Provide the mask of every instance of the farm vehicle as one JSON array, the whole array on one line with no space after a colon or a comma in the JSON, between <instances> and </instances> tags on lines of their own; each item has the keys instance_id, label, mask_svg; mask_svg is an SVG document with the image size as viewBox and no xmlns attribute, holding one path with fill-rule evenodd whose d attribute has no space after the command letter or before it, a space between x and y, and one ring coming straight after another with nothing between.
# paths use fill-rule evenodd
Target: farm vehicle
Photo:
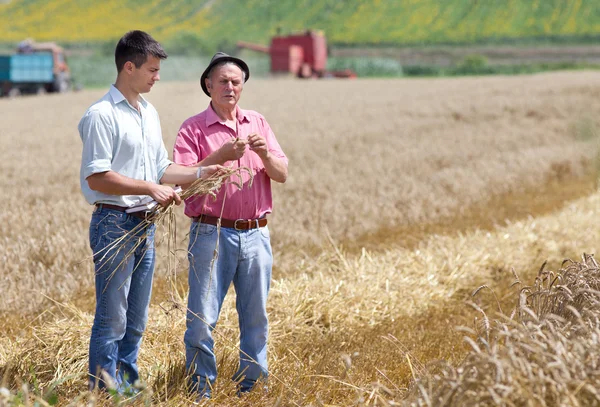
<instances>
[{"instance_id":1,"label":"farm vehicle","mask_svg":"<svg viewBox=\"0 0 600 407\"><path fill-rule=\"evenodd\" d=\"M71 77L70 70L67 64L63 48L51 42L45 43L36 43L32 41L24 41L19 44L16 54L8 55L0 55L0 96L17 96L21 94L30 93L42 94L48 92L57 92L62 93L68 91L71 87Z\"/></svg>"},{"instance_id":2,"label":"farm vehicle","mask_svg":"<svg viewBox=\"0 0 600 407\"><path fill-rule=\"evenodd\" d=\"M301 78L322 78L326 77L355 78L357 74L349 69L334 71L326 71L328 54L326 38L323 33L315 31L309 30L303 33L284 36L276 36L272 37L270 46L267 46L245 42L237 42L238 48L246 49L270 55L270 71L274 74L291 74Z\"/></svg>"}]
</instances>

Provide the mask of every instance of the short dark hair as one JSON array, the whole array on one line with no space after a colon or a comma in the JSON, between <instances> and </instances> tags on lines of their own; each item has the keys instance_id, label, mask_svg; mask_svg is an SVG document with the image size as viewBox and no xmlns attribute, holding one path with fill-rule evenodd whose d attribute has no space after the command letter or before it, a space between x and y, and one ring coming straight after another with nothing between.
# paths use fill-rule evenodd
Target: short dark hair
<instances>
[{"instance_id":1,"label":"short dark hair","mask_svg":"<svg viewBox=\"0 0 600 407\"><path fill-rule=\"evenodd\" d=\"M142 66L147 60L149 54L162 60L168 56L159 43L147 33L139 30L134 30L126 33L119 41L115 50L115 61L118 73L122 70L126 62L130 61L138 68Z\"/></svg>"}]
</instances>

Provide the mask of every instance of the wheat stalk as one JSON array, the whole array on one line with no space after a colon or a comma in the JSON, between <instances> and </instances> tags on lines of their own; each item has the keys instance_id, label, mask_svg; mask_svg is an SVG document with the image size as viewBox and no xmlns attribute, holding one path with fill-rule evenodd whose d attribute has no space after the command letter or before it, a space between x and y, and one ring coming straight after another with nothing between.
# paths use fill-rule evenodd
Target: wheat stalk
<instances>
[{"instance_id":1,"label":"wheat stalk","mask_svg":"<svg viewBox=\"0 0 600 407\"><path fill-rule=\"evenodd\" d=\"M171 202L165 206L159 205L152 211L148 212L145 218L138 225L115 240L97 253L103 255L100 259L99 273L117 257L123 249L127 251L112 273L107 277L110 281L114 274L146 240L148 227L160 223L165 224L167 228L167 242L169 250L169 275L173 275L172 272L175 268L173 247L176 247L176 223L174 212L175 203ZM199 196L211 196L216 199L216 194L226 182L232 183L242 190L243 186L242 172L248 172L250 179L247 185L251 186L253 179L252 171L246 167L225 168L205 179L200 178L196 180L179 195L183 200ZM230 178L237 175L239 181Z\"/></svg>"}]
</instances>

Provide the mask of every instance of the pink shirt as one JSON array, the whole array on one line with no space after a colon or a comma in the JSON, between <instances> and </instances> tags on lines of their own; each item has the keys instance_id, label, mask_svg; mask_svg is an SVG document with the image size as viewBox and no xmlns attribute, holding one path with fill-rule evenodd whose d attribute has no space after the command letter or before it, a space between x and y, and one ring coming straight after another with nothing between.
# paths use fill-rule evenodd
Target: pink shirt
<instances>
[{"instance_id":1,"label":"pink shirt","mask_svg":"<svg viewBox=\"0 0 600 407\"><path fill-rule=\"evenodd\" d=\"M196 164L221 147L224 143L233 138L247 139L250 134L257 133L265 137L269 151L276 157L283 159L287 165L287 159L275 137L269 125L263 116L254 111L237 108L237 131L225 125L217 115L210 104L206 110L186 120L181 126L175 143L173 158L175 163L187 166ZM228 183L223 186L217 195L216 200L209 196L188 198L185 202L185 214L191 218L202 214L220 217L224 197L226 196L223 211L223 218L232 220L241 219L256 219L272 212L272 204L271 181L259 156L248 148L240 160L226 162L225 166L244 167L249 167L254 175L252 186L247 186L250 177L246 171L242 172L244 187L240 190L236 185Z\"/></svg>"}]
</instances>

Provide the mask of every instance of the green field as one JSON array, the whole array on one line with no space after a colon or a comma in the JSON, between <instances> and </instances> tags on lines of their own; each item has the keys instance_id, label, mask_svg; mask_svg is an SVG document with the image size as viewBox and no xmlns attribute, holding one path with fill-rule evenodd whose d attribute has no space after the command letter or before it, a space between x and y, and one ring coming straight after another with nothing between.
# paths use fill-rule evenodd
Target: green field
<instances>
[{"instance_id":1,"label":"green field","mask_svg":"<svg viewBox=\"0 0 600 407\"><path fill-rule=\"evenodd\" d=\"M330 0L184 0L180 1L160 0L107 0L100 2L89 0L72 1L64 0L4 0L0 5L0 42L14 42L29 37L39 41L46 40L65 42L102 42L117 39L126 31L136 28L149 31L162 42L186 46L190 44L208 53L218 48L225 49L240 40L268 43L270 37L280 29L282 33L312 29L324 30L331 45L398 45L421 44L469 44L487 42L542 41L590 41L600 37L600 11L595 0L514 0L492 1L462 0L358 0L352 1Z\"/></svg>"}]
</instances>

